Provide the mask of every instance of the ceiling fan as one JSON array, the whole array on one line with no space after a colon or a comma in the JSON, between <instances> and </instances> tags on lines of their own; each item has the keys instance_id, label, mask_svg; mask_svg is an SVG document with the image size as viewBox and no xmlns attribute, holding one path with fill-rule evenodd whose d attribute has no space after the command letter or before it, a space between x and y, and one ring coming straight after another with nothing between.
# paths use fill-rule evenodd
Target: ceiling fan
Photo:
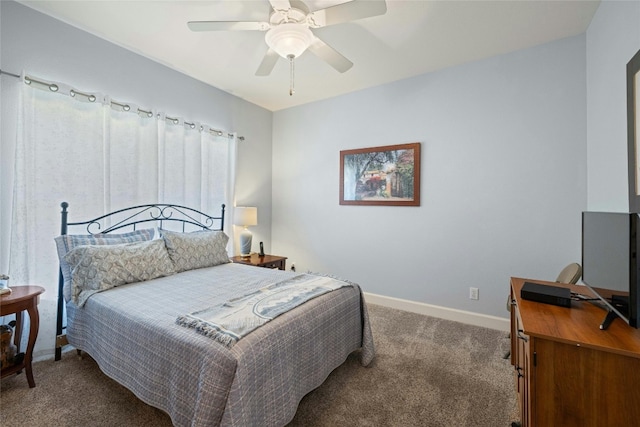
<instances>
[{"instance_id":1,"label":"ceiling fan","mask_svg":"<svg viewBox=\"0 0 640 427\"><path fill-rule=\"evenodd\" d=\"M217 21L188 21L188 27L193 31L266 31L265 41L269 48L255 74L259 76L266 76L271 73L279 57L289 59L291 68L291 82L290 95L293 95L293 60L303 54L307 49L341 73L345 72L353 66L352 62L313 34L312 29L385 14L387 9L385 0L353 0L311 12L307 6L300 0L269 0L271 7L269 22Z\"/></svg>"}]
</instances>

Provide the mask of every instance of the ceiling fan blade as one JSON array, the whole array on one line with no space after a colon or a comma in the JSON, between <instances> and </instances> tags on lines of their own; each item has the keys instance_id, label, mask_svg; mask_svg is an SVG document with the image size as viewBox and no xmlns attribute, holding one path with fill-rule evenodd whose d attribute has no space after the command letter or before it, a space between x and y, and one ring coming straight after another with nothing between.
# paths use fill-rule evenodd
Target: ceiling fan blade
<instances>
[{"instance_id":1,"label":"ceiling fan blade","mask_svg":"<svg viewBox=\"0 0 640 427\"><path fill-rule=\"evenodd\" d=\"M333 25L356 20L385 14L387 10L386 0L354 0L316 11L311 14L315 23L318 27Z\"/></svg>"},{"instance_id":2,"label":"ceiling fan blade","mask_svg":"<svg viewBox=\"0 0 640 427\"><path fill-rule=\"evenodd\" d=\"M271 5L274 10L289 10L291 7L289 0L269 0L269 1Z\"/></svg>"},{"instance_id":3,"label":"ceiling fan blade","mask_svg":"<svg viewBox=\"0 0 640 427\"><path fill-rule=\"evenodd\" d=\"M270 28L270 24L263 22L222 21L221 21L189 21L187 24L192 31L223 31L228 30L251 31L266 31Z\"/></svg>"},{"instance_id":4,"label":"ceiling fan blade","mask_svg":"<svg viewBox=\"0 0 640 427\"><path fill-rule=\"evenodd\" d=\"M314 54L337 70L338 72L343 73L349 70L354 64L334 49L318 38L316 36L308 49Z\"/></svg>"},{"instance_id":5,"label":"ceiling fan blade","mask_svg":"<svg viewBox=\"0 0 640 427\"><path fill-rule=\"evenodd\" d=\"M275 51L269 48L255 74L257 76L267 76L271 73L277 62L280 57Z\"/></svg>"}]
</instances>

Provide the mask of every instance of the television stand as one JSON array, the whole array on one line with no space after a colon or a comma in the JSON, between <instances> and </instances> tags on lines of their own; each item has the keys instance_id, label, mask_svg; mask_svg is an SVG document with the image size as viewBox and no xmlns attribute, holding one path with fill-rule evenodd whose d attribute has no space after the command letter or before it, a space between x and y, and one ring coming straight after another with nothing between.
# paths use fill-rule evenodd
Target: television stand
<instances>
[{"instance_id":1,"label":"television stand","mask_svg":"<svg viewBox=\"0 0 640 427\"><path fill-rule=\"evenodd\" d=\"M589 427L638 425L640 411L640 330L629 326L626 322L619 321L609 324L606 332L599 331L603 313L602 308L586 301L572 301L572 308L561 307L522 299L520 293L524 282L532 279L511 278L511 362L513 366L522 427L551 426L574 426ZM563 284L534 280L534 282L547 285L567 287L573 292L595 297L585 286Z\"/></svg>"}]
</instances>

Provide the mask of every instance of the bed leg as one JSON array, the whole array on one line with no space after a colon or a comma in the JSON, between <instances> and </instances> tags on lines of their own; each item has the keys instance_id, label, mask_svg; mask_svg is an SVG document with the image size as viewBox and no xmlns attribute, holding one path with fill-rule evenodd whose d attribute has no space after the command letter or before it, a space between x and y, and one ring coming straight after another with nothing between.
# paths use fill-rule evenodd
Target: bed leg
<instances>
[{"instance_id":1,"label":"bed leg","mask_svg":"<svg viewBox=\"0 0 640 427\"><path fill-rule=\"evenodd\" d=\"M56 336L55 355L55 360L57 361L61 360L62 350L64 346L68 345L68 341L66 335L67 334L60 334Z\"/></svg>"}]
</instances>

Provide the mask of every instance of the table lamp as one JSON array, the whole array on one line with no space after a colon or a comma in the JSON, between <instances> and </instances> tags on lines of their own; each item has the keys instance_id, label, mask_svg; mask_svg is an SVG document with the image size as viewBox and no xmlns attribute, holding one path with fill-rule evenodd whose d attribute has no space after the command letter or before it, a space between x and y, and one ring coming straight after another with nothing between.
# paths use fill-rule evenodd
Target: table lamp
<instances>
[{"instance_id":1,"label":"table lamp","mask_svg":"<svg viewBox=\"0 0 640 427\"><path fill-rule=\"evenodd\" d=\"M243 227L243 229L239 236L240 242L241 256L246 257L250 256L251 252L252 238L252 234L248 229L249 226L254 226L258 224L257 219L257 207L236 207L234 214L234 224Z\"/></svg>"}]
</instances>

